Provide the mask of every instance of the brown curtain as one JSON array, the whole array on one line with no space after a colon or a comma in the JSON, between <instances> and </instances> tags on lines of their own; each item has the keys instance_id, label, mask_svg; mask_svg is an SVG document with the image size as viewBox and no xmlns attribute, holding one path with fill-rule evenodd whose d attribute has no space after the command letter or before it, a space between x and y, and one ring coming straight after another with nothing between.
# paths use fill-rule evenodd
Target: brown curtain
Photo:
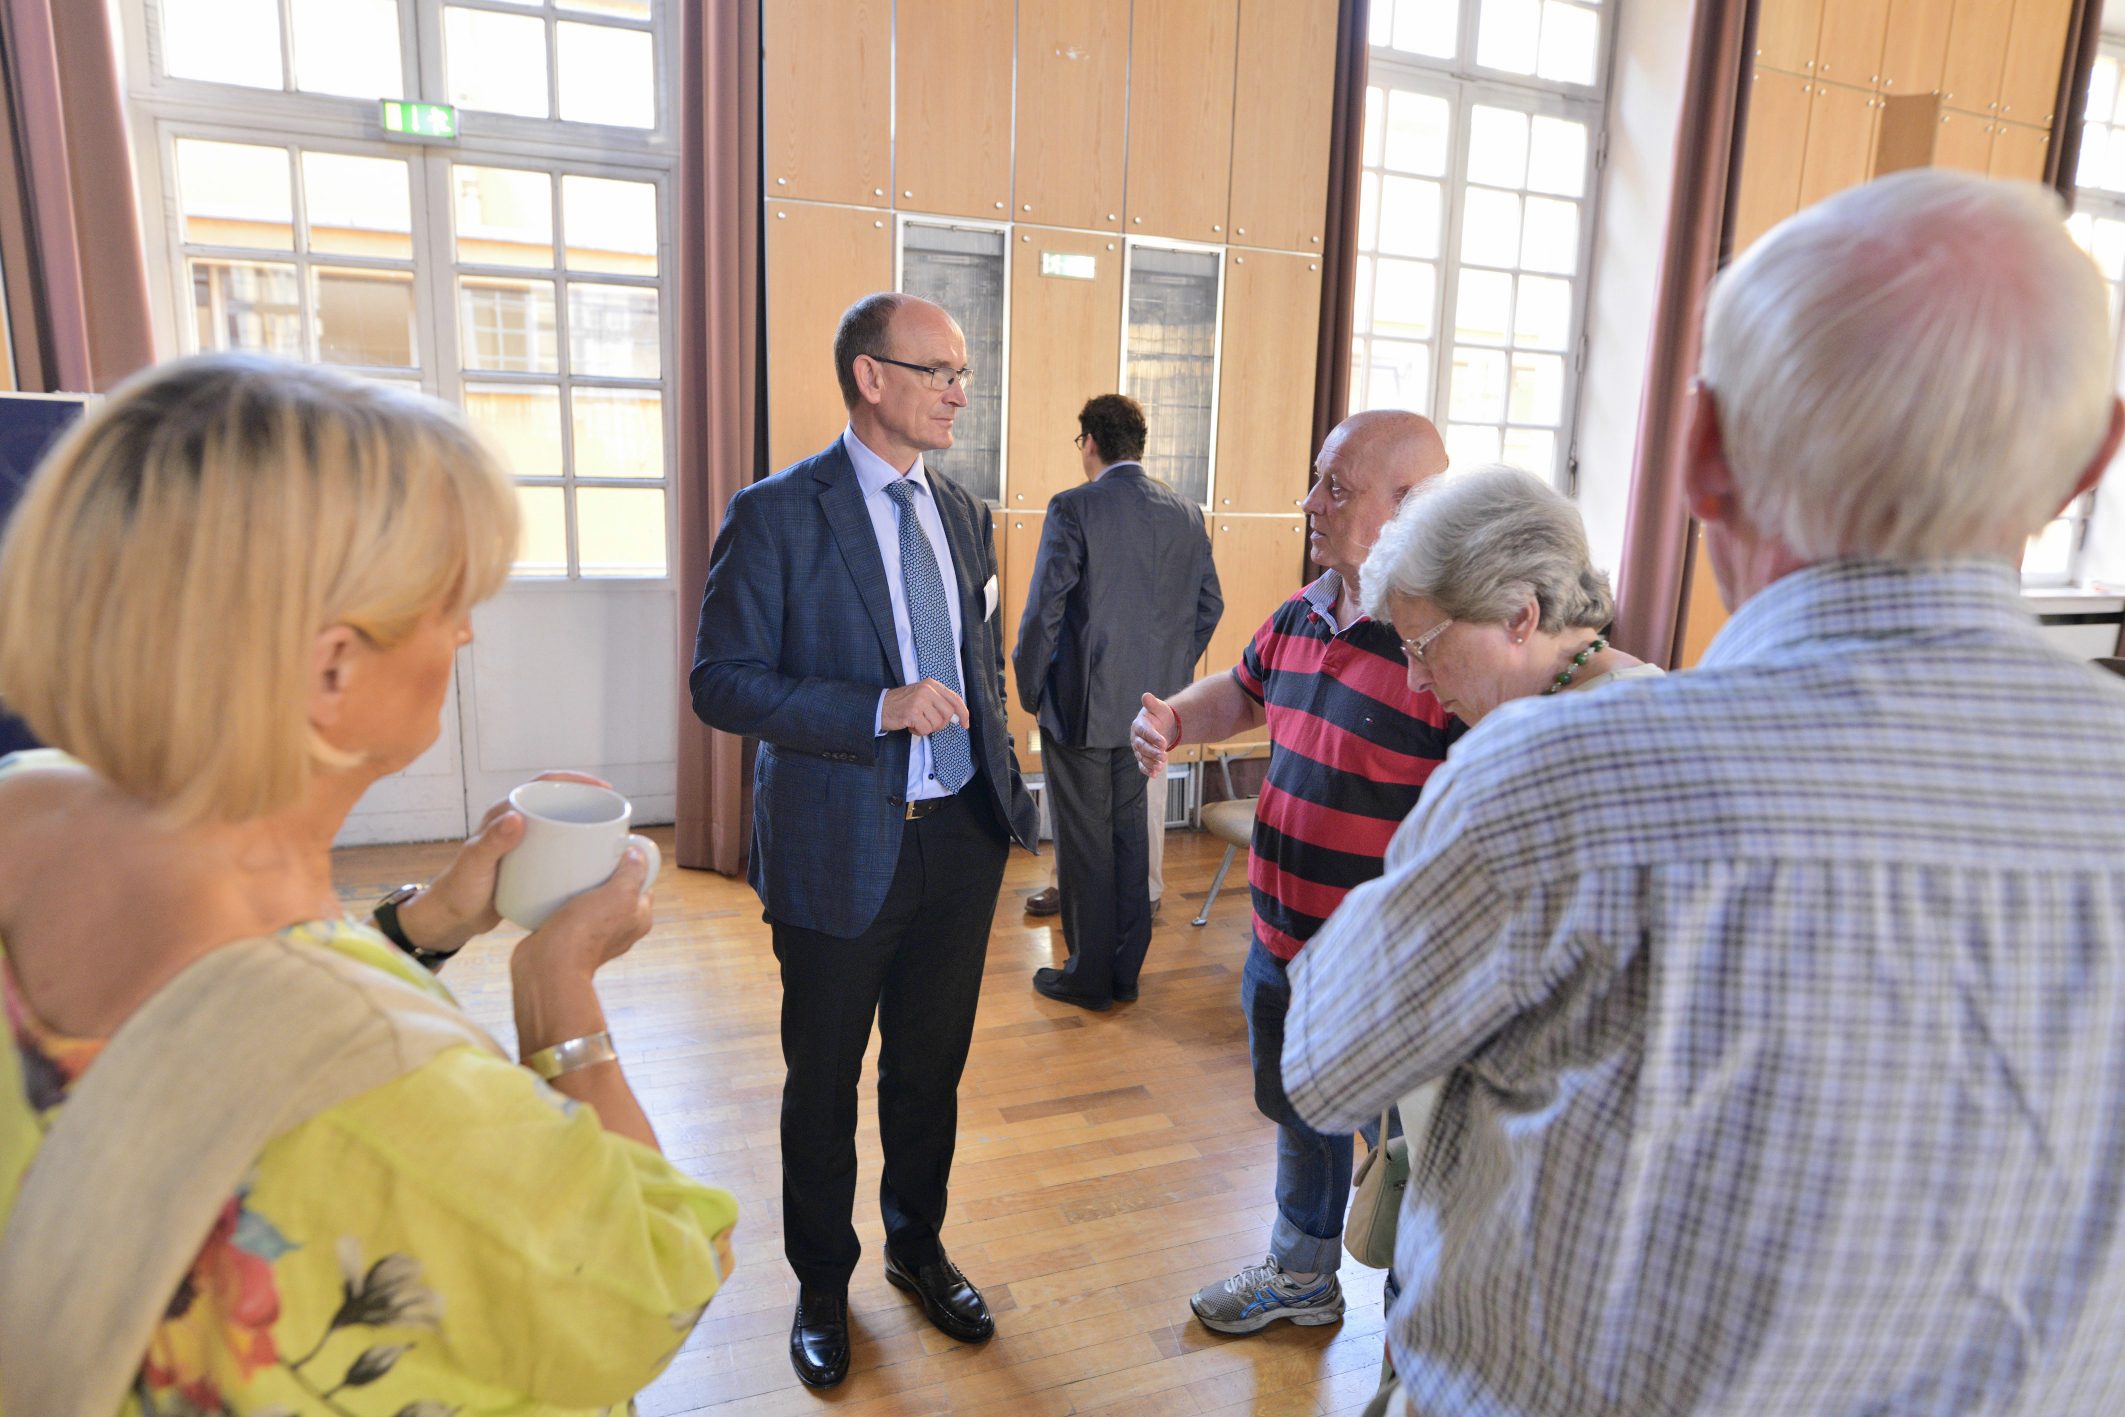
<instances>
[{"instance_id":1,"label":"brown curtain","mask_svg":"<svg viewBox=\"0 0 2125 1417\"><path fill-rule=\"evenodd\" d=\"M4 272L10 337L20 386L33 391L102 391L155 360L145 266L118 62L105 4L78 0L0 0L0 80L6 88L0 131L0 272Z\"/></svg>"},{"instance_id":2,"label":"brown curtain","mask_svg":"<svg viewBox=\"0 0 2125 1417\"><path fill-rule=\"evenodd\" d=\"M686 682L693 660L694 634L714 540L730 498L753 478L758 430L760 54L759 0L681 0L680 12L681 67L677 380L679 448L675 482L680 683L676 846L679 865L735 875L744 868L749 839L743 739L707 728L693 713Z\"/></svg>"},{"instance_id":3,"label":"brown curtain","mask_svg":"<svg viewBox=\"0 0 2125 1417\"><path fill-rule=\"evenodd\" d=\"M2063 60L2044 180L2059 191L2071 209L2075 200L2075 181L2083 129L2082 117L2101 36L2102 0L2075 0Z\"/></svg>"},{"instance_id":4,"label":"brown curtain","mask_svg":"<svg viewBox=\"0 0 2125 1417\"><path fill-rule=\"evenodd\" d=\"M1730 248L1731 214L1738 183L1748 89L1745 55L1752 51L1756 0L1697 0L1676 141L1672 183L1618 585L1614 640L1622 649L1651 663L1675 668L1688 596L1694 533L1681 482L1682 457L1692 381L1698 360L1702 297Z\"/></svg>"},{"instance_id":5,"label":"brown curtain","mask_svg":"<svg viewBox=\"0 0 2125 1417\"><path fill-rule=\"evenodd\" d=\"M1350 360L1353 335L1357 228L1362 169L1370 0L1341 0L1336 54L1322 281L1323 300L1319 322L1312 447L1316 454L1330 432L1350 407Z\"/></svg>"}]
</instances>

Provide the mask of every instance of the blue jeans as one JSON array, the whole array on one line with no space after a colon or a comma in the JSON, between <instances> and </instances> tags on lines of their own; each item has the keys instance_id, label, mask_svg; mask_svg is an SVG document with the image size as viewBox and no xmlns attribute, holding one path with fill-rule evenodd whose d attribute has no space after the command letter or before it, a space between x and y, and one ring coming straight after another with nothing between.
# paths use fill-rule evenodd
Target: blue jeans
<instances>
[{"instance_id":1,"label":"blue jeans","mask_svg":"<svg viewBox=\"0 0 2125 1417\"><path fill-rule=\"evenodd\" d=\"M1309 1273L1335 1272L1342 1257L1341 1234L1352 1185L1353 1143L1350 1133L1328 1135L1315 1131L1297 1115L1284 1091L1281 1072L1284 1025L1291 998L1286 966L1257 939L1252 941L1241 979L1241 1002L1248 1024L1257 1109L1279 1126L1276 1191L1279 1215L1272 1232L1269 1252L1285 1270ZM1376 1119L1364 1132L1370 1142L1377 1127ZM1396 1135L1399 1119L1390 1119Z\"/></svg>"}]
</instances>

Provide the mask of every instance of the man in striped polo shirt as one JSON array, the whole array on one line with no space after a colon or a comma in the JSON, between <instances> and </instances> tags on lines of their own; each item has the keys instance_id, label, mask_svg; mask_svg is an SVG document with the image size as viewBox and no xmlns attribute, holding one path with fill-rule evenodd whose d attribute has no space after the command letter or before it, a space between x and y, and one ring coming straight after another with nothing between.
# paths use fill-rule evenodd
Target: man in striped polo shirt
<instances>
[{"instance_id":1,"label":"man in striped polo shirt","mask_svg":"<svg viewBox=\"0 0 2125 1417\"><path fill-rule=\"evenodd\" d=\"M1350 890L1381 875L1386 847L1460 727L1429 692L1411 695L1401 643L1392 627L1363 615L1357 574L1375 540L1408 491L1448 466L1443 442L1429 420L1401 410L1352 415L1330 433L1316 462L1317 482L1302 504L1310 518L1309 556L1325 573L1276 610L1229 674L1207 676L1166 702L1146 693L1131 734L1140 767L1152 774L1183 741L1217 742L1268 723L1272 747L1249 859L1254 935L1242 977L1241 1002L1248 1019L1257 1106L1280 1127L1276 1189L1279 1214L1265 1260L1196 1293L1190 1305L1203 1325L1227 1333L1251 1333L1281 1319L1309 1326L1339 1321L1345 1306L1336 1274L1352 1169L1353 1138L1313 1131L1290 1107L1280 1073L1290 963Z\"/></svg>"}]
</instances>

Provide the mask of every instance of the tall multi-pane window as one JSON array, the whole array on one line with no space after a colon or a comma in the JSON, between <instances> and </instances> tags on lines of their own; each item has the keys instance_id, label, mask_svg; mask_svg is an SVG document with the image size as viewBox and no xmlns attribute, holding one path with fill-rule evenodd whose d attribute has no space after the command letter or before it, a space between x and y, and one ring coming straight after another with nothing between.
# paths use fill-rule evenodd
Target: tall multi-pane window
<instances>
[{"instance_id":1,"label":"tall multi-pane window","mask_svg":"<svg viewBox=\"0 0 2125 1417\"><path fill-rule=\"evenodd\" d=\"M156 131L176 309L188 349L249 349L340 365L458 402L509 456L527 524L518 576L640 578L667 574L668 366L664 328L670 168L662 7L639 0L126 0L152 63L145 109ZM422 145L391 140L381 125L379 99L416 99L457 108L457 141Z\"/></svg>"},{"instance_id":2,"label":"tall multi-pane window","mask_svg":"<svg viewBox=\"0 0 2125 1417\"><path fill-rule=\"evenodd\" d=\"M2120 288L2125 281L2125 103L2120 103L2121 69L2125 69L2125 47L2105 41L2094 64L2083 119L2080 151L2075 174L2075 211L2067 228L2095 261L2104 278L2113 332L2122 335ZM2027 543L2023 565L2024 581L2033 585L2071 584L2080 580L2095 493L2080 496Z\"/></svg>"},{"instance_id":3,"label":"tall multi-pane window","mask_svg":"<svg viewBox=\"0 0 2125 1417\"><path fill-rule=\"evenodd\" d=\"M1360 202L1351 409L1403 408L1426 414L1442 427L1455 468L1504 460L1571 487L1575 416L1606 60L1605 8L1596 0L1377 0L1372 9Z\"/></svg>"},{"instance_id":4,"label":"tall multi-pane window","mask_svg":"<svg viewBox=\"0 0 2125 1417\"><path fill-rule=\"evenodd\" d=\"M947 311L961 327L967 345L967 407L955 418L953 447L924 455L925 467L951 477L969 492L994 505L1002 502L1007 235L1004 227L952 225L907 220L901 227L901 291L932 301Z\"/></svg>"}]
</instances>

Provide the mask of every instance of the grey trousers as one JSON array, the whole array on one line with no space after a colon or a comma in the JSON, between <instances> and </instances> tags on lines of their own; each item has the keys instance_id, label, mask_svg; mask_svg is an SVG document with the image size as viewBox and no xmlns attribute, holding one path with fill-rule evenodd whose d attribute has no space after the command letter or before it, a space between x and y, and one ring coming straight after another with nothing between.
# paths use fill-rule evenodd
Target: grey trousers
<instances>
[{"instance_id":1,"label":"grey trousers","mask_svg":"<svg viewBox=\"0 0 2125 1417\"><path fill-rule=\"evenodd\" d=\"M1062 927L1072 955L1065 971L1069 988L1098 999L1133 990L1150 940L1146 783L1129 748L1077 748L1049 739L1043 741L1043 772L1052 799Z\"/></svg>"}]
</instances>

